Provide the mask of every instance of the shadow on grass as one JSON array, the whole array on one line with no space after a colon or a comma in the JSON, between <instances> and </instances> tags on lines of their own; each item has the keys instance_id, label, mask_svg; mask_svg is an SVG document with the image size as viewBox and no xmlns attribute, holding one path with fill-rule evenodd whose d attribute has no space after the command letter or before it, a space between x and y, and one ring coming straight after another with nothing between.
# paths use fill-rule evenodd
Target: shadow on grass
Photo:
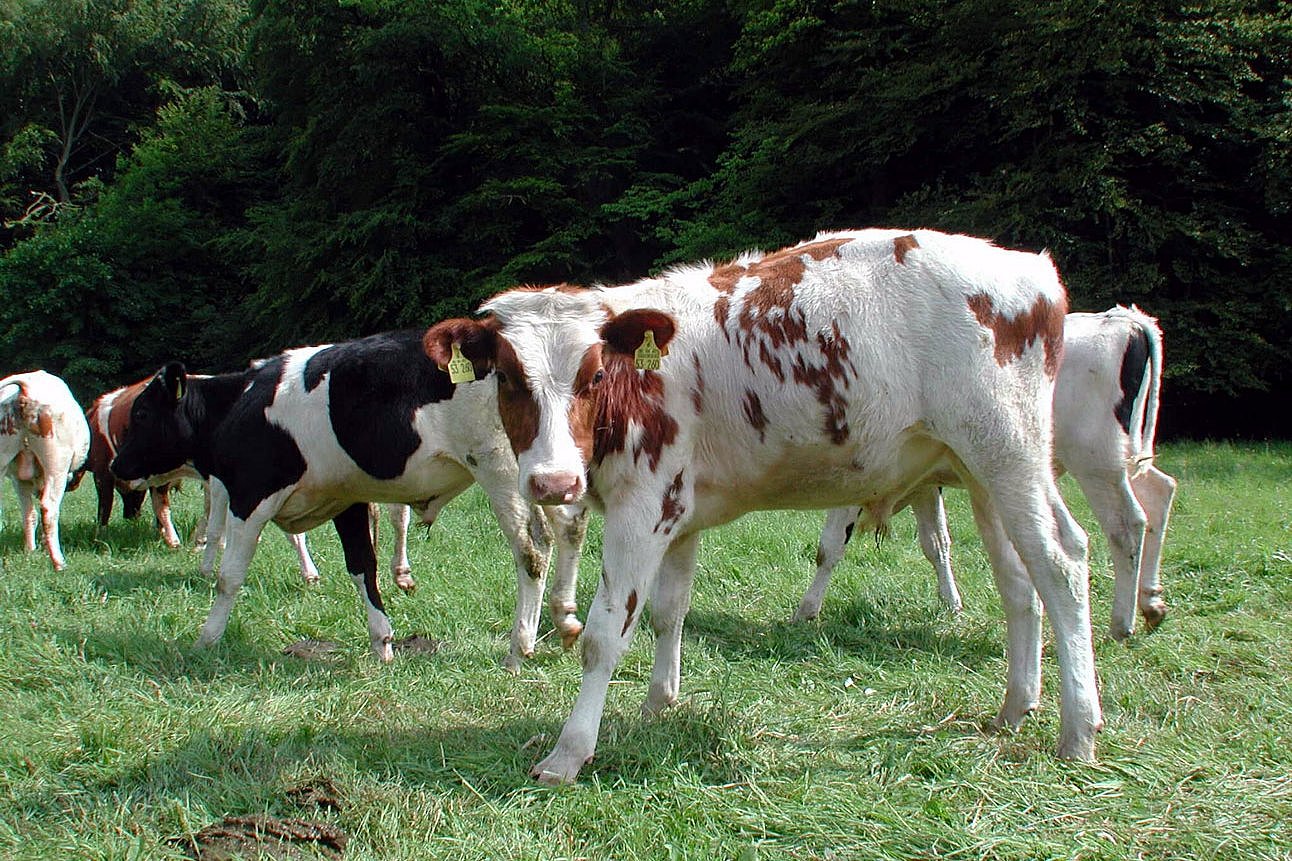
<instances>
[{"instance_id":1,"label":"shadow on grass","mask_svg":"<svg viewBox=\"0 0 1292 861\"><path fill-rule=\"evenodd\" d=\"M754 621L732 613L692 610L685 622L685 635L692 639L704 639L728 659L801 660L819 654L822 641L831 648L878 663L896 660L914 651L938 655L971 667L985 661L998 659L1002 653L1004 634L1003 620L999 636L990 636L981 631L955 627L952 618L939 609L913 613L909 607L882 608L860 597L848 605L835 608L817 620L809 622L777 621Z\"/></svg>"},{"instance_id":2,"label":"shadow on grass","mask_svg":"<svg viewBox=\"0 0 1292 861\"><path fill-rule=\"evenodd\" d=\"M125 553L143 550L152 551L168 551L157 530L153 514L149 512L132 521L126 521L114 516L107 526L100 527L95 520L61 518L59 527L60 545L65 555L78 552L105 553ZM18 516L9 518L7 513L0 532L0 554L24 553L22 529ZM37 552L44 554L42 532L37 526ZM184 552L181 547L176 553Z\"/></svg>"},{"instance_id":3,"label":"shadow on grass","mask_svg":"<svg viewBox=\"0 0 1292 861\"><path fill-rule=\"evenodd\" d=\"M300 723L284 727L196 728L176 746L123 761L110 736L86 732L62 759L27 766L80 775L76 801L78 814L94 820L96 808L117 811L121 805L174 807L174 799L185 799L185 807L210 810L216 817L263 812L278 816L300 816L303 812L286 791L303 777L325 778L339 789L342 812L354 805L363 816L362 795L371 794L373 785L396 787L398 793L426 793L441 799L455 796L513 803L516 796L550 791L531 780L528 772L552 747L561 727L552 722L514 719L479 725L394 730L370 723L340 727ZM742 761L729 713L707 710L644 721L636 717L606 720L598 758L583 769L579 784L639 784L676 774L679 764L695 769L705 783L722 784L748 777L749 766ZM68 815L68 799L49 792L36 779L29 788L15 780L8 792L11 811L28 823L63 823Z\"/></svg>"},{"instance_id":4,"label":"shadow on grass","mask_svg":"<svg viewBox=\"0 0 1292 861\"><path fill-rule=\"evenodd\" d=\"M231 629L222 642L208 649L198 649L193 646L199 627L195 621L192 631L175 640L164 639L151 631L137 628L66 628L50 632L52 638L64 648L82 654L86 661L127 667L159 681L191 680L206 681L246 675L257 671L265 664L278 661L289 667L294 664L278 652L258 649L248 645ZM299 661L303 676L315 667Z\"/></svg>"}]
</instances>

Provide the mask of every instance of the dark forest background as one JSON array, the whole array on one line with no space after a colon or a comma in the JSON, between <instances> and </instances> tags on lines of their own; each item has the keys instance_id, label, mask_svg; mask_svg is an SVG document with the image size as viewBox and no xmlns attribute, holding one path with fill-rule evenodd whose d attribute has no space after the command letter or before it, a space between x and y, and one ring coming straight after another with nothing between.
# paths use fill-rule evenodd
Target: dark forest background
<instances>
[{"instance_id":1,"label":"dark forest background","mask_svg":"<svg viewBox=\"0 0 1292 861\"><path fill-rule=\"evenodd\" d=\"M1055 256L1078 311L1132 303L1159 317L1167 336L1166 436L1289 436L1276 419L1292 376L1292 4L977 0L685 0L678 2L548 0L0 0L0 372L42 367L64 376L84 400L181 357L196 371L228 370L287 346L344 338L468 313L483 296L521 282L622 282L674 263L784 245L828 228L890 225L964 231Z\"/></svg>"}]
</instances>

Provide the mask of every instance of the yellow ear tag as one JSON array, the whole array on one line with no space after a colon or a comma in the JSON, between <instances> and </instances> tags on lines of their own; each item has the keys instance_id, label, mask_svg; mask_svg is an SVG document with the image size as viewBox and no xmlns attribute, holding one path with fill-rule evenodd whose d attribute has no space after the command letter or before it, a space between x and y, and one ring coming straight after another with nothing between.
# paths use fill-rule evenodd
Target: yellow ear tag
<instances>
[{"instance_id":1,"label":"yellow ear tag","mask_svg":"<svg viewBox=\"0 0 1292 861\"><path fill-rule=\"evenodd\" d=\"M447 368L452 383L456 384L473 381L476 379L472 362L462 355L459 344L455 343L451 346L452 353Z\"/></svg>"},{"instance_id":2,"label":"yellow ear tag","mask_svg":"<svg viewBox=\"0 0 1292 861\"><path fill-rule=\"evenodd\" d=\"M634 360L635 368L639 370L660 370L661 351L655 343L653 330L647 330L644 334L644 340L634 353Z\"/></svg>"}]
</instances>

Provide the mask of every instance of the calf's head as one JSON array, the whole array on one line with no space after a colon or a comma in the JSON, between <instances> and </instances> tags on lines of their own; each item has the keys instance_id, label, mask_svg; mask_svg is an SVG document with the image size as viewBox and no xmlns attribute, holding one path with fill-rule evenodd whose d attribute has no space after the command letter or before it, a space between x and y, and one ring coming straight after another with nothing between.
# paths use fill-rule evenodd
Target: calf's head
<instances>
[{"instance_id":1,"label":"calf's head","mask_svg":"<svg viewBox=\"0 0 1292 861\"><path fill-rule=\"evenodd\" d=\"M121 434L117 455L110 465L111 472L124 481L133 482L174 471L183 466L191 457L191 426L178 407L187 386L184 364L172 361L162 368L139 393L130 408L129 421Z\"/></svg>"},{"instance_id":2,"label":"calf's head","mask_svg":"<svg viewBox=\"0 0 1292 861\"><path fill-rule=\"evenodd\" d=\"M563 288L517 289L498 295L480 307L488 316L480 320L450 319L433 326L424 337L425 352L442 367L447 365L455 346L474 364L478 376L491 370L496 374L500 417L518 461L521 493L539 505L578 502L587 490L586 472L605 452L605 442L616 430L622 440L629 417L613 409L619 398L640 390L640 375L655 373L635 370L633 356L650 330L659 349L665 350L676 329L672 317L660 311L642 308L613 314L594 291Z\"/></svg>"}]
</instances>

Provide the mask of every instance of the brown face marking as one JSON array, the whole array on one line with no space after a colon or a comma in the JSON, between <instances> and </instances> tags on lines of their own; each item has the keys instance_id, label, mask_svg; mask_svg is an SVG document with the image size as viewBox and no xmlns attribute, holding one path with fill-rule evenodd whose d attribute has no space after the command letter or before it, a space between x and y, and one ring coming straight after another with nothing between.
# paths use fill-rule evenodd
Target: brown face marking
<instances>
[{"instance_id":1,"label":"brown face marking","mask_svg":"<svg viewBox=\"0 0 1292 861\"><path fill-rule=\"evenodd\" d=\"M754 429L758 431L761 443L765 441L765 431L768 421L757 393L747 388L742 406L745 418Z\"/></svg>"},{"instance_id":2,"label":"brown face marking","mask_svg":"<svg viewBox=\"0 0 1292 861\"><path fill-rule=\"evenodd\" d=\"M569 427L584 464L591 464L595 449L594 421L596 416L599 392L604 373L601 344L596 344L586 349L574 382L573 395L568 415Z\"/></svg>"},{"instance_id":3,"label":"brown face marking","mask_svg":"<svg viewBox=\"0 0 1292 861\"><path fill-rule=\"evenodd\" d=\"M627 599L626 606L626 617L621 632L621 637L626 634L633 620L638 598L635 588L630 593Z\"/></svg>"},{"instance_id":4,"label":"brown face marking","mask_svg":"<svg viewBox=\"0 0 1292 861\"><path fill-rule=\"evenodd\" d=\"M1063 344L1063 324L1067 309L1065 300L1054 303L1039 295L1031 308L1011 320L995 311L993 301L989 295L980 293L968 296L966 302L981 325L992 330L995 341L994 359L1001 367L1022 356L1025 350L1038 339L1042 341L1044 350L1044 365L1046 376L1052 379L1056 377L1062 356Z\"/></svg>"},{"instance_id":5,"label":"brown face marking","mask_svg":"<svg viewBox=\"0 0 1292 861\"><path fill-rule=\"evenodd\" d=\"M661 503L661 514L653 532L658 533L662 530L665 535L670 534L673 528L685 513L686 509L680 500L683 488L683 471L679 470L670 484L665 490Z\"/></svg>"},{"instance_id":6,"label":"brown face marking","mask_svg":"<svg viewBox=\"0 0 1292 861\"><path fill-rule=\"evenodd\" d=\"M498 381L499 414L505 430L517 456L528 450L537 436L539 424L539 408L529 388L523 365L510 344L503 338L498 338L496 361Z\"/></svg>"},{"instance_id":7,"label":"brown face marking","mask_svg":"<svg viewBox=\"0 0 1292 861\"><path fill-rule=\"evenodd\" d=\"M906 255L910 250L921 247L913 234L908 234L894 239L894 252L897 263L904 264Z\"/></svg>"},{"instance_id":8,"label":"brown face marking","mask_svg":"<svg viewBox=\"0 0 1292 861\"><path fill-rule=\"evenodd\" d=\"M657 467L664 448L675 440L679 423L665 410L664 381L660 374L652 371L638 372L634 367L632 358L618 353L605 355L605 375L596 404L593 434L593 463L599 464L607 455L625 451L630 423L641 425L642 431L632 453L635 464L644 453L652 471Z\"/></svg>"}]
</instances>

